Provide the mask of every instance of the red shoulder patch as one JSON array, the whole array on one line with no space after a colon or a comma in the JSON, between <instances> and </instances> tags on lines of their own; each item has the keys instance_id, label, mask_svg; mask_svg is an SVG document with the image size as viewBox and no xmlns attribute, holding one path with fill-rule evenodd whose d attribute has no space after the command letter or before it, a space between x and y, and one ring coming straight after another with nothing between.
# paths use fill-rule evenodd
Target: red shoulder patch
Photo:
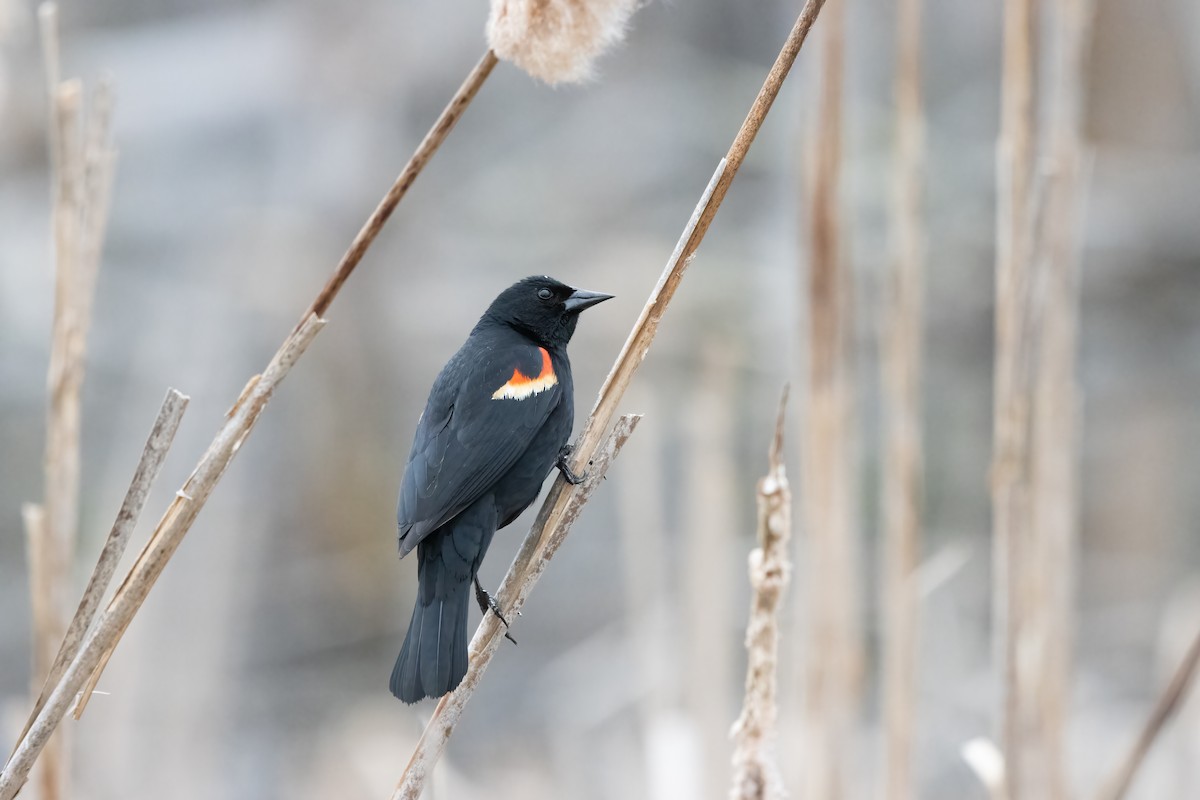
<instances>
[{"instance_id":1,"label":"red shoulder patch","mask_svg":"<svg viewBox=\"0 0 1200 800\"><path fill-rule=\"evenodd\" d=\"M557 378L554 372L550 355L546 349L539 347L542 358L541 371L534 377L528 376L521 372L520 368L514 368L512 376L492 394L492 399L510 399L521 400L548 390L557 384Z\"/></svg>"}]
</instances>

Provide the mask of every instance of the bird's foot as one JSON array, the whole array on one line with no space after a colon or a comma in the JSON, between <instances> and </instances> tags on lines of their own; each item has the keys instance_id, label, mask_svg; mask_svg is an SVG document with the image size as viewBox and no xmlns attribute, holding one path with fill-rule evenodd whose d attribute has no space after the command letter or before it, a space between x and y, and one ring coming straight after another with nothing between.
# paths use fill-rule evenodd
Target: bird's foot
<instances>
[{"instance_id":1,"label":"bird's foot","mask_svg":"<svg viewBox=\"0 0 1200 800\"><path fill-rule=\"evenodd\" d=\"M572 444L565 444L560 450L555 463L555 467L560 471L565 481L573 486L581 484L587 476L586 472L582 474L576 474L570 467L568 463L568 459L574 448Z\"/></svg>"},{"instance_id":2,"label":"bird's foot","mask_svg":"<svg viewBox=\"0 0 1200 800\"><path fill-rule=\"evenodd\" d=\"M515 645L516 641L507 630L510 626L508 621L502 613L497 601L492 595L482 588L477 576L474 580L476 599L482 614L486 614L489 610L496 615L499 620L504 624L506 630L505 637Z\"/></svg>"}]
</instances>

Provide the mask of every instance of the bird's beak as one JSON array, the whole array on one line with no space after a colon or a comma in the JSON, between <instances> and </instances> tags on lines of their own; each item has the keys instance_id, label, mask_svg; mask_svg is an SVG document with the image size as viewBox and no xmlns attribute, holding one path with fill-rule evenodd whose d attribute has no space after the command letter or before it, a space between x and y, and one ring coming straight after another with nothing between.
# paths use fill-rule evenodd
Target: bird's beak
<instances>
[{"instance_id":1,"label":"bird's beak","mask_svg":"<svg viewBox=\"0 0 1200 800\"><path fill-rule=\"evenodd\" d=\"M567 312L580 312L585 309L604 301L612 298L612 295L580 289L576 289L566 300L564 305Z\"/></svg>"}]
</instances>

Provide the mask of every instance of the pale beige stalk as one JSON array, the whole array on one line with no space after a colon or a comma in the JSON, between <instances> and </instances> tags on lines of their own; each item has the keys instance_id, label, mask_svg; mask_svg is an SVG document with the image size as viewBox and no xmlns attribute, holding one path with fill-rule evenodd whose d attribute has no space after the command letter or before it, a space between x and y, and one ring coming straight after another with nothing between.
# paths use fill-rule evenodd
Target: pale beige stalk
<instances>
[{"instance_id":1,"label":"pale beige stalk","mask_svg":"<svg viewBox=\"0 0 1200 800\"><path fill-rule=\"evenodd\" d=\"M792 570L788 552L791 536L791 494L782 455L787 393L785 385L779 406L774 435L769 449L767 474L759 481L756 494L758 514L757 529L758 546L749 555L749 574L753 593L745 641L748 656L743 709L732 730L735 747L733 758L734 774L730 800L776 800L785 796L776 756L777 685L780 627L779 613Z\"/></svg>"},{"instance_id":2,"label":"pale beige stalk","mask_svg":"<svg viewBox=\"0 0 1200 800\"><path fill-rule=\"evenodd\" d=\"M171 445L189 399L170 388L152 428L133 478L98 560L26 724L17 740L23 739L42 709L49 694L59 681L68 664L73 660L92 621L140 516L150 490Z\"/></svg>"},{"instance_id":3,"label":"pale beige stalk","mask_svg":"<svg viewBox=\"0 0 1200 800\"><path fill-rule=\"evenodd\" d=\"M1076 369L1080 272L1080 230L1087 183L1083 139L1086 66L1092 0L1056 0L1052 32L1055 57L1046 173L1051 176L1035 227L1033 244L1038 293L1037 358L1034 371L1031 466L1031 556L1023 567L1029 571L1029 629L1025 651L1029 664L1024 713L1026 729L1022 732L1024 785L1017 786L1024 796L1063 800L1073 796L1068 784L1067 737L1075 617L1073 611L1077 554L1078 460L1078 395Z\"/></svg>"},{"instance_id":4,"label":"pale beige stalk","mask_svg":"<svg viewBox=\"0 0 1200 800\"><path fill-rule=\"evenodd\" d=\"M1027 672L1018 655L1028 630L1028 559L1031 534L1030 491L1030 402L1029 371L1024 363L1032 349L1029 305L1032 301L1030 259L1034 117L1034 17L1032 0L1005 0L1001 124L997 150L996 335L993 463L991 469L993 513L993 612L994 658L1000 682L998 714L999 740L1004 756L1008 791L1013 799L1022 798L1023 731L1027 708Z\"/></svg>"},{"instance_id":5,"label":"pale beige stalk","mask_svg":"<svg viewBox=\"0 0 1200 800\"><path fill-rule=\"evenodd\" d=\"M852 437L848 418L854 400L848 365L852 278L841 248L841 207L842 111L844 56L844 3L832 6L825 31L816 136L809 157L807 230L809 247L807 306L808 375L802 443L803 530L807 541L804 597L797 599L808 622L804 669L802 796L835 800L850 792L844 766L848 758L861 683L861 627L858 616L861 581L858 570L858 536L853 523Z\"/></svg>"},{"instance_id":6,"label":"pale beige stalk","mask_svg":"<svg viewBox=\"0 0 1200 800\"><path fill-rule=\"evenodd\" d=\"M0 800L11 800L43 747L88 679L115 647L189 529L234 456L245 440L275 389L323 326L325 321L311 314L297 331L289 336L262 375L252 378L193 473L178 492L138 559L48 699L45 706L0 775Z\"/></svg>"},{"instance_id":7,"label":"pale beige stalk","mask_svg":"<svg viewBox=\"0 0 1200 800\"><path fill-rule=\"evenodd\" d=\"M884 627L883 684L885 755L883 797L887 800L910 800L916 796L912 768L916 721L919 593L915 574L919 559L922 524L923 457L921 408L923 307L925 264L925 234L922 209L924 174L924 123L921 69L921 0L901 0L897 7L897 60L894 84L896 136L891 224L893 248L881 342L883 398L883 483L884 587L881 612Z\"/></svg>"},{"instance_id":8,"label":"pale beige stalk","mask_svg":"<svg viewBox=\"0 0 1200 800\"><path fill-rule=\"evenodd\" d=\"M66 629L67 601L78 532L81 419L86 347L96 280L107 221L115 153L109 144L109 87L102 83L93 100L91 115L83 119L83 85L77 80L62 81L60 77L57 5L45 2L38 9L49 110L48 139L50 153L54 268L54 308L47 382L46 437L43 466L44 494L36 526L28 528L31 584L35 614L31 694L36 698L45 678L52 673L60 641ZM68 744L63 734L51 741L37 780L43 800L70 796Z\"/></svg>"}]
</instances>

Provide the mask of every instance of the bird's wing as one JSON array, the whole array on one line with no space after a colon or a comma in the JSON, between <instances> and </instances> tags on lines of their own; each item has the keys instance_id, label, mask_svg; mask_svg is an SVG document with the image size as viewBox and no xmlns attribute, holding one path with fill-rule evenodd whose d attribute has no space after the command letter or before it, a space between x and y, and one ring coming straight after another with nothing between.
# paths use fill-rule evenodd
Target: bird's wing
<instances>
[{"instance_id":1,"label":"bird's wing","mask_svg":"<svg viewBox=\"0 0 1200 800\"><path fill-rule=\"evenodd\" d=\"M464 347L446 366L438 377L417 428L398 500L399 547L402 556L413 549L420 540L476 501L517 461L563 395L547 350L531 344L488 351Z\"/></svg>"}]
</instances>

